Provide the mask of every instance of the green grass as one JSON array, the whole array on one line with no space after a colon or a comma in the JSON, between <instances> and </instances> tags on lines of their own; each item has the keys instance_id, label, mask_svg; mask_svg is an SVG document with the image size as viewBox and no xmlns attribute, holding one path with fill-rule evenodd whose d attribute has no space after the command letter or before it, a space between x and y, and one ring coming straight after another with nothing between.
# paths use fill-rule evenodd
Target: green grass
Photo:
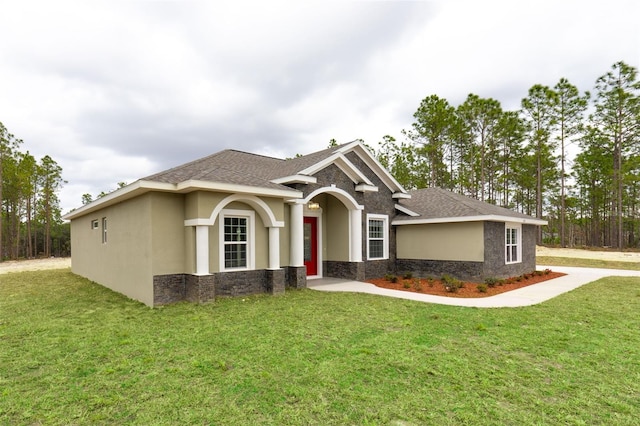
<instances>
[{"instance_id":1,"label":"green grass","mask_svg":"<svg viewBox=\"0 0 640 426\"><path fill-rule=\"evenodd\" d=\"M166 424L265 425L423 425L493 424L498 425L637 424L640 413L640 278L607 278L583 287L539 305L513 309L481 309L443 306L361 294L327 293L309 290L289 291L284 295L223 299L204 305L181 303L153 310L72 274L66 270L0 275L0 425Z\"/></svg>"},{"instance_id":2,"label":"green grass","mask_svg":"<svg viewBox=\"0 0 640 426\"><path fill-rule=\"evenodd\" d=\"M609 269L632 270L640 270L640 262L618 261L595 259L567 258L563 257L541 256L536 256L536 261L538 265L553 266L572 266L579 267L602 268Z\"/></svg>"}]
</instances>

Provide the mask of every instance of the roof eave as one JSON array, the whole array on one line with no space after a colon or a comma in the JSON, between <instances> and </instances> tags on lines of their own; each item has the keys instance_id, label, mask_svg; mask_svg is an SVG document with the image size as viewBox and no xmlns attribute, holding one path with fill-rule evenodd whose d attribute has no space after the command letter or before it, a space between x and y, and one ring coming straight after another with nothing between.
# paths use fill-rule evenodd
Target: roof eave
<instances>
[{"instance_id":1,"label":"roof eave","mask_svg":"<svg viewBox=\"0 0 640 426\"><path fill-rule=\"evenodd\" d=\"M182 194L200 190L230 193L238 193L289 199L294 198L300 198L303 196L302 192L291 189L287 189L267 188L207 181L191 180L184 181L177 184L140 180L108 194L96 200L66 214L62 218L65 220L71 220L91 213L104 208L153 191L158 192L170 192Z\"/></svg>"},{"instance_id":2,"label":"roof eave","mask_svg":"<svg viewBox=\"0 0 640 426\"><path fill-rule=\"evenodd\" d=\"M497 215L480 215L476 216L449 217L421 219L397 219L392 221L392 225L407 225L426 224L449 223L472 222L487 221L524 224L541 226L549 223L545 220L538 219L533 217L529 218L516 217Z\"/></svg>"},{"instance_id":3,"label":"roof eave","mask_svg":"<svg viewBox=\"0 0 640 426\"><path fill-rule=\"evenodd\" d=\"M199 190L234 193L238 193L281 198L300 198L303 196L302 192L292 189L288 189L284 187L282 189L276 188L270 188L254 186L206 181L194 180L188 180L176 184L176 192L183 193L193 192Z\"/></svg>"},{"instance_id":4,"label":"roof eave","mask_svg":"<svg viewBox=\"0 0 640 426\"><path fill-rule=\"evenodd\" d=\"M399 204L395 204L395 209L411 217L418 217L421 215Z\"/></svg>"}]
</instances>

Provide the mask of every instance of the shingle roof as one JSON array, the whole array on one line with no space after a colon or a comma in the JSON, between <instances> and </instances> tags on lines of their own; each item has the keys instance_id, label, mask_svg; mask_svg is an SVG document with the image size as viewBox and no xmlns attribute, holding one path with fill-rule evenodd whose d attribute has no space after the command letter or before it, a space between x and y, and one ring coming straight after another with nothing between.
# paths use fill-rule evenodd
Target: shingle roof
<instances>
[{"instance_id":1,"label":"shingle roof","mask_svg":"<svg viewBox=\"0 0 640 426\"><path fill-rule=\"evenodd\" d=\"M285 160L234 150L226 150L170 169L144 178L142 180L170 183L175 184L189 180L198 180L278 189L289 188L279 184L271 183L275 179L293 175L331 156L341 146L329 148L303 156Z\"/></svg>"},{"instance_id":2,"label":"shingle roof","mask_svg":"<svg viewBox=\"0 0 640 426\"><path fill-rule=\"evenodd\" d=\"M400 214L396 216L396 220L419 220L492 216L510 217L516 219L531 220L535 218L515 211L471 198L439 188L425 188L423 189L408 191L412 198L399 200L398 204L420 215L419 217L411 217L404 214Z\"/></svg>"},{"instance_id":3,"label":"shingle roof","mask_svg":"<svg viewBox=\"0 0 640 426\"><path fill-rule=\"evenodd\" d=\"M290 189L284 186L270 182L272 174L281 168L284 160L233 150L225 150L215 154L178 166L144 178L142 180L170 183L175 184L189 180L197 180L251 186L278 189Z\"/></svg>"}]
</instances>

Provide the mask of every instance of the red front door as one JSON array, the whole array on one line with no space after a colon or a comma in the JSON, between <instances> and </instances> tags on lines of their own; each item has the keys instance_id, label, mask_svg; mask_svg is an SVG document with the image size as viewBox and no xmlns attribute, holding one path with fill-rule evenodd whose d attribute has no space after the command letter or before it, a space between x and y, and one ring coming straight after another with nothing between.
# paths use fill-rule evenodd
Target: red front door
<instances>
[{"instance_id":1,"label":"red front door","mask_svg":"<svg viewBox=\"0 0 640 426\"><path fill-rule=\"evenodd\" d=\"M317 217L304 217L304 264L306 268L307 276L311 276L318 275L317 237Z\"/></svg>"}]
</instances>

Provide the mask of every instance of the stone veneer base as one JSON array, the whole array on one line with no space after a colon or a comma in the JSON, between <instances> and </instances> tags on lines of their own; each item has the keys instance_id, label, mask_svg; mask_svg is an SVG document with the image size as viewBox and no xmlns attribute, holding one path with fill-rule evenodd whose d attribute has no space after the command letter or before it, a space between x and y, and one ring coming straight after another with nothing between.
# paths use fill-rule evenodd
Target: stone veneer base
<instances>
[{"instance_id":1,"label":"stone veneer base","mask_svg":"<svg viewBox=\"0 0 640 426\"><path fill-rule=\"evenodd\" d=\"M238 296L263 293L274 294L281 294L285 292L286 272L283 268L276 270L262 270L216 273L208 275L178 274L157 275L153 277L154 297L154 306L178 302L184 300L197 303L213 302L217 296ZM306 287L306 275L304 283Z\"/></svg>"},{"instance_id":2,"label":"stone veneer base","mask_svg":"<svg viewBox=\"0 0 640 426\"><path fill-rule=\"evenodd\" d=\"M307 287L307 279L306 270L305 266L299 267L290 266L285 268L285 278L286 286L290 288L300 289Z\"/></svg>"}]
</instances>

